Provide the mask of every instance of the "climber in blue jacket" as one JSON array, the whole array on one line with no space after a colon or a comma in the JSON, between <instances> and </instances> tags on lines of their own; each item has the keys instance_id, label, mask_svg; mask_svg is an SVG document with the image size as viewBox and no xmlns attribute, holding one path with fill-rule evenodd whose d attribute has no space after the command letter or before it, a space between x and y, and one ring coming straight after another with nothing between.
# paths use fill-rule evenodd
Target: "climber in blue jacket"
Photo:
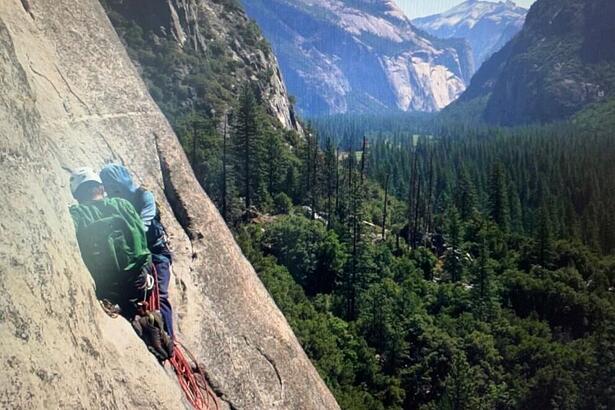
<instances>
[{"instance_id":1,"label":"climber in blue jacket","mask_svg":"<svg viewBox=\"0 0 615 410\"><path fill-rule=\"evenodd\" d=\"M165 329L170 336L174 338L172 309L169 299L168 291L171 275L172 256L166 240L165 230L160 221L160 214L153 193L136 184L127 168L121 165L113 164L108 164L100 171L100 178L109 197L118 197L128 200L135 208L140 215L146 231L148 247L152 255L152 261L156 269L158 277L160 298L160 310L164 321Z\"/></svg>"}]
</instances>

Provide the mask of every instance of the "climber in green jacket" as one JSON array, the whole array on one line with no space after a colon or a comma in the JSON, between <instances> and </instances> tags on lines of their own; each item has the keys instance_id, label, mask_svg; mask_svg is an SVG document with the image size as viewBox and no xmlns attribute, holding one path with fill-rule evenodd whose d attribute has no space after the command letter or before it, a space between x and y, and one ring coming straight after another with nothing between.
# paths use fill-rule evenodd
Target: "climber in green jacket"
<instances>
[{"instance_id":1,"label":"climber in green jacket","mask_svg":"<svg viewBox=\"0 0 615 410\"><path fill-rule=\"evenodd\" d=\"M150 310L145 302L149 291L153 290L155 283L152 273L152 258L148 245L144 223L132 204L127 200L120 198L106 198L103 184L99 176L89 168L81 168L72 172L70 181L71 191L78 204L71 207L70 212L74 222L78 241L83 260L94 278L97 297L104 302L103 305L119 306L121 314L130 321L138 335L142 338L151 352L162 362L173 357L173 339L164 331L164 322L160 312Z\"/></svg>"},{"instance_id":2,"label":"climber in green jacket","mask_svg":"<svg viewBox=\"0 0 615 410\"><path fill-rule=\"evenodd\" d=\"M88 168L80 168L72 173L70 182L72 194L78 203L69 209L75 225L77 238L82 256L96 283L96 292L98 297L120 307L124 316L131 319L136 311L136 302L144 300L147 291L152 285L152 279L149 273L151 266L151 255L147 245L147 240L144 227L139 215L129 201L119 198L106 198L104 188L98 174Z\"/></svg>"}]
</instances>

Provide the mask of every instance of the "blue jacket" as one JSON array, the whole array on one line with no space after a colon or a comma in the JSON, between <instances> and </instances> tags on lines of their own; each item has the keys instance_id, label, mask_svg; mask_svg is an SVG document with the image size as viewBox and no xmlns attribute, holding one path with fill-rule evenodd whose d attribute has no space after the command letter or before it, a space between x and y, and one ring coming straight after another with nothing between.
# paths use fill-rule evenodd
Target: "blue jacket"
<instances>
[{"instance_id":1,"label":"blue jacket","mask_svg":"<svg viewBox=\"0 0 615 410\"><path fill-rule=\"evenodd\" d=\"M139 199L139 187L134 181L127 168L121 165L112 164L108 164L100 171L100 177L107 193L111 197L119 197L130 201L140 214L142 220L147 232L151 224L157 213L156 205L154 195L148 191L144 191ZM137 203L141 200L141 204Z\"/></svg>"},{"instance_id":2,"label":"blue jacket","mask_svg":"<svg viewBox=\"0 0 615 410\"><path fill-rule=\"evenodd\" d=\"M146 190L139 187L134 181L128 169L122 165L112 164L108 164L100 171L100 177L107 193L111 197L118 197L123 198L131 202L141 217L148 239L148 244L154 257L161 255L170 258L170 253L164 238L164 229L159 220L155 198L152 192Z\"/></svg>"}]
</instances>

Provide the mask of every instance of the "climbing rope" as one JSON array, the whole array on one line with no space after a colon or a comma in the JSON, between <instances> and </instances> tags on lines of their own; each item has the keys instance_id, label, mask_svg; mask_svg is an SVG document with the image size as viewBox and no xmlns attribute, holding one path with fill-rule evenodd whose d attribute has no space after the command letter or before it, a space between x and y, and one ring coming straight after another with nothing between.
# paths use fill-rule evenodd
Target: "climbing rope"
<instances>
[{"instance_id":1,"label":"climbing rope","mask_svg":"<svg viewBox=\"0 0 615 410\"><path fill-rule=\"evenodd\" d=\"M214 409L219 410L218 400L207 381L205 373L201 368L195 358L181 342L174 338L174 350L173 355L169 361L178 379L179 384L188 401L195 410L210 410ZM160 310L160 299L157 274L155 267L152 266L153 270L154 285L152 290L148 295L146 303L149 310ZM193 361L195 367L192 367L186 355Z\"/></svg>"}]
</instances>

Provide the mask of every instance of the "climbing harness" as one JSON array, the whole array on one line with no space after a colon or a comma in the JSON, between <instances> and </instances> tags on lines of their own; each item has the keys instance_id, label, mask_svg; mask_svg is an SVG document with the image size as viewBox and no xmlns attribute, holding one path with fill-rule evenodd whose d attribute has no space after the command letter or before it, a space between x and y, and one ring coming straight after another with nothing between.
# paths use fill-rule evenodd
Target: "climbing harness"
<instances>
[{"instance_id":1,"label":"climbing harness","mask_svg":"<svg viewBox=\"0 0 615 410\"><path fill-rule=\"evenodd\" d=\"M210 387L205 373L194 357L183 344L174 338L174 348L173 355L169 361L178 379L179 384L189 402L195 410L219 410L219 406L217 398L215 394ZM160 310L160 299L157 274L155 267L152 266L154 285L145 303L148 310ZM192 366L186 356L193 362Z\"/></svg>"}]
</instances>

